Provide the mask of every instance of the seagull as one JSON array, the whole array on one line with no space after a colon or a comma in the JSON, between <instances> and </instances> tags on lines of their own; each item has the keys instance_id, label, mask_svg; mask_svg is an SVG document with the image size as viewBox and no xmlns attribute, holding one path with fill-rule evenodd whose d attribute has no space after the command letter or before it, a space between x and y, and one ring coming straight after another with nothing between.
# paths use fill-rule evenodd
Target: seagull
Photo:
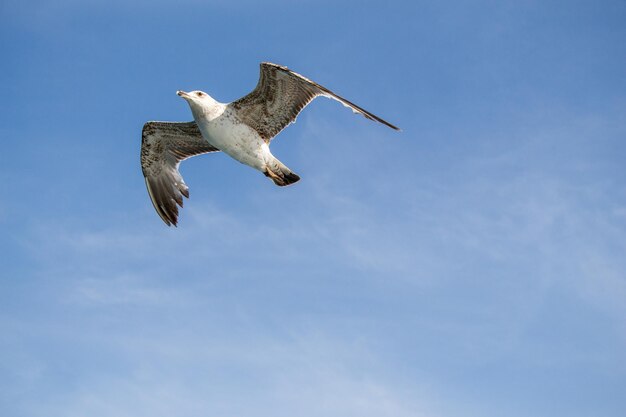
<instances>
[{"instance_id":1,"label":"seagull","mask_svg":"<svg viewBox=\"0 0 626 417\"><path fill-rule=\"evenodd\" d=\"M197 155L221 151L238 161L260 171L278 186L286 186L296 182L301 178L271 154L269 147L271 140L288 125L296 121L297 115L316 97L321 96L333 99L368 119L381 123L395 130L399 128L286 67L268 62L260 63L260 76L256 88L246 96L227 104L218 102L203 91L177 91L177 95L186 100L195 120L190 122L173 122L151 121L144 124L142 132L141 165L148 192L155 209L167 226L178 225L178 206L183 207L183 196L189 199L189 190L178 169L181 161Z\"/></svg>"}]
</instances>

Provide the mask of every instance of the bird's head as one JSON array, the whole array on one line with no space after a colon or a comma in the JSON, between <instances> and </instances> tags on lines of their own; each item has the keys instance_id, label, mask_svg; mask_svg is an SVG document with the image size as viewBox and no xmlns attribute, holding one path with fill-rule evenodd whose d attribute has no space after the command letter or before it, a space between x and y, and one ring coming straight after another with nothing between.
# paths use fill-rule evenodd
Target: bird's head
<instances>
[{"instance_id":1,"label":"bird's head","mask_svg":"<svg viewBox=\"0 0 626 417\"><path fill-rule=\"evenodd\" d=\"M192 111L195 115L197 113L199 114L204 113L210 110L216 103L214 99L206 93L202 91L196 91L188 92L177 90L177 95L183 98L187 101L190 106Z\"/></svg>"}]
</instances>

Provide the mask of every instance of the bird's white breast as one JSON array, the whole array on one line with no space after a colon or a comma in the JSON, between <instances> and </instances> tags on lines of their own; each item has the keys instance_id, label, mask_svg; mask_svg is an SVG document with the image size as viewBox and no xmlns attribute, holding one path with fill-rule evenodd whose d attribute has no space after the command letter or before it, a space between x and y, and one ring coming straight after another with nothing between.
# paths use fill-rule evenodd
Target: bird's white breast
<instances>
[{"instance_id":1,"label":"bird's white breast","mask_svg":"<svg viewBox=\"0 0 626 417\"><path fill-rule=\"evenodd\" d=\"M200 117L195 119L202 134L209 143L240 162L247 165L260 170L264 170L264 160L263 156L267 149L267 145L256 131L238 120L230 108L225 107L223 112L216 117L210 120L206 117Z\"/></svg>"}]
</instances>

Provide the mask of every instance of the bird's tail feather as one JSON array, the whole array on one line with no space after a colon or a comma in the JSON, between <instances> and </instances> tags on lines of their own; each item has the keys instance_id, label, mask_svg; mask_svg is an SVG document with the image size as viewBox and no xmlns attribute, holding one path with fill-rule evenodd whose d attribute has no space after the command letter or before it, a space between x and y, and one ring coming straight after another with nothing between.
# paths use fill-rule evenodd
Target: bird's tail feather
<instances>
[{"instance_id":1,"label":"bird's tail feather","mask_svg":"<svg viewBox=\"0 0 626 417\"><path fill-rule=\"evenodd\" d=\"M300 180L299 176L293 172L276 158L274 158L266 163L266 168L264 174L272 180L276 185L281 186L286 186L294 183Z\"/></svg>"}]
</instances>

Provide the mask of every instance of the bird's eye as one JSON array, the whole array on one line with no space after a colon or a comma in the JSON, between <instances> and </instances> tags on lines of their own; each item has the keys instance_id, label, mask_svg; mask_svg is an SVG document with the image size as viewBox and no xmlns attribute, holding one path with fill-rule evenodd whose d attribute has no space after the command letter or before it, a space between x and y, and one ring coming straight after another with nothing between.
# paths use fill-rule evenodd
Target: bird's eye
<instances>
[{"instance_id":1,"label":"bird's eye","mask_svg":"<svg viewBox=\"0 0 626 417\"><path fill-rule=\"evenodd\" d=\"M204 94L202 92L198 92L195 94L199 97L200 97Z\"/></svg>"}]
</instances>

